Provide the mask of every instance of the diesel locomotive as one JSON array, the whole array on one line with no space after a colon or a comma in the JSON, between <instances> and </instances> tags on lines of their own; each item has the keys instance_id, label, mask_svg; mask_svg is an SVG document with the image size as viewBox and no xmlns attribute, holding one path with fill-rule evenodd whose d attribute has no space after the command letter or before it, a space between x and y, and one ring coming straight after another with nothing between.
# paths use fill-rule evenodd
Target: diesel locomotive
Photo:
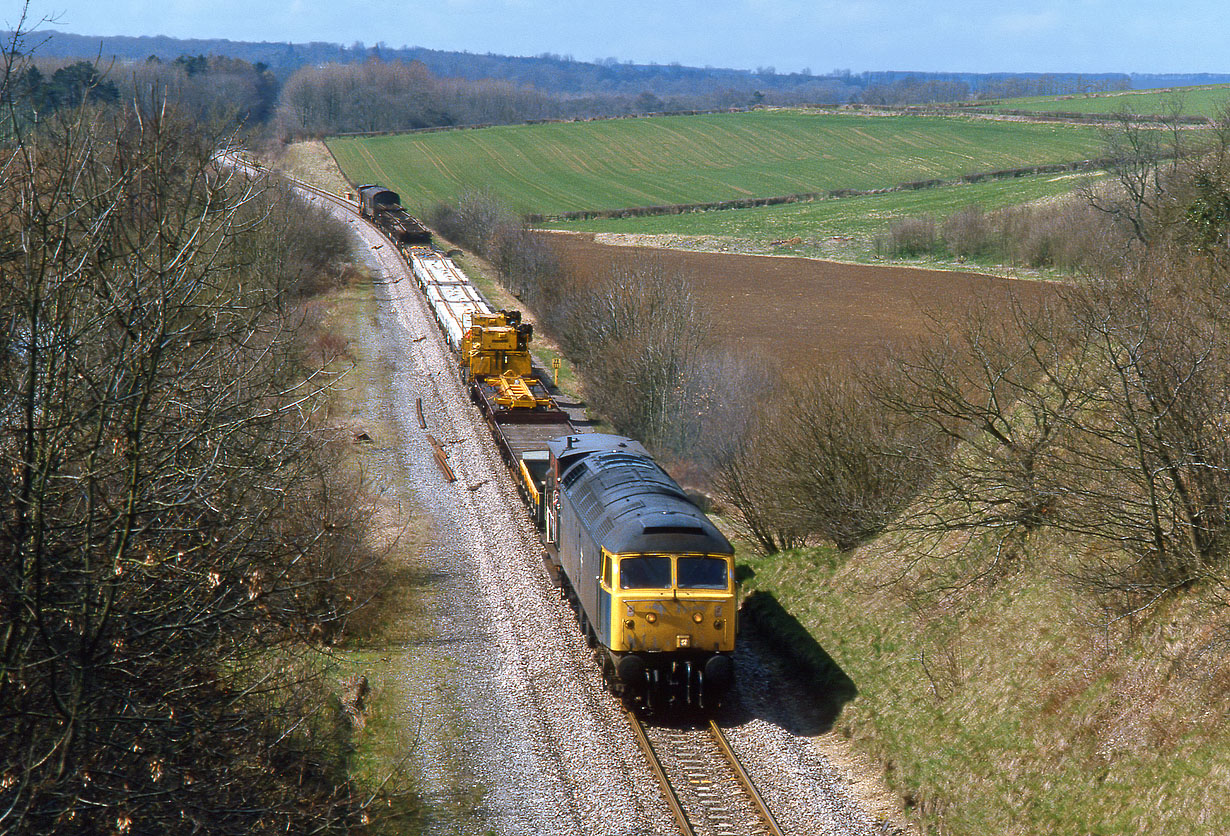
<instances>
[{"instance_id":1,"label":"diesel locomotive","mask_svg":"<svg viewBox=\"0 0 1230 836\"><path fill-rule=\"evenodd\" d=\"M714 707L735 679L732 655L738 630L732 545L637 441L619 436L587 433L550 440L544 536L549 562L577 610L587 641L596 648L609 687L625 699L657 712L681 706Z\"/></svg>"}]
</instances>

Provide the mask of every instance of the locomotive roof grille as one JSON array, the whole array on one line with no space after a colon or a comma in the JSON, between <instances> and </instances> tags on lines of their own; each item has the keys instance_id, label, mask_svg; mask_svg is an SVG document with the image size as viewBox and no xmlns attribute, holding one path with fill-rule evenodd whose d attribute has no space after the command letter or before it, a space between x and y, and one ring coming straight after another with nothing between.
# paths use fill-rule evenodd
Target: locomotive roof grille
<instances>
[{"instance_id":1,"label":"locomotive roof grille","mask_svg":"<svg viewBox=\"0 0 1230 836\"><path fill-rule=\"evenodd\" d=\"M654 472L662 472L660 467L654 461L643 456L622 452L598 453L594 458L604 467L625 466L636 469L641 469Z\"/></svg>"},{"instance_id":2,"label":"locomotive roof grille","mask_svg":"<svg viewBox=\"0 0 1230 836\"><path fill-rule=\"evenodd\" d=\"M661 525L645 524L642 528L644 534L697 534L704 535L705 529L698 525L690 524L667 524Z\"/></svg>"},{"instance_id":3,"label":"locomotive roof grille","mask_svg":"<svg viewBox=\"0 0 1230 836\"><path fill-rule=\"evenodd\" d=\"M705 515L692 503L674 480L634 442L612 436L604 438L591 436L584 439L561 439L551 442L553 451L563 469L561 485L579 519L599 544L613 553L686 553L729 554L733 551L728 541Z\"/></svg>"}]
</instances>

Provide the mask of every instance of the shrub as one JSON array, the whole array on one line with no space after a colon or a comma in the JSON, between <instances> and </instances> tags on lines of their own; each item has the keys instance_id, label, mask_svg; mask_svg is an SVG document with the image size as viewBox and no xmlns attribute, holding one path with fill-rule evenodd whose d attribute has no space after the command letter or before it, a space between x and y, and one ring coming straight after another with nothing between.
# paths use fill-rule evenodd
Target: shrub
<instances>
[{"instance_id":1,"label":"shrub","mask_svg":"<svg viewBox=\"0 0 1230 836\"><path fill-rule=\"evenodd\" d=\"M981 206L972 205L953 214L943 223L942 234L944 243L950 253L959 257L976 257L984 255L992 251L995 243L995 234L989 219Z\"/></svg>"},{"instance_id":2,"label":"shrub","mask_svg":"<svg viewBox=\"0 0 1230 836\"><path fill-rule=\"evenodd\" d=\"M934 252L937 241L936 224L930 216L896 219L890 225L888 244L889 254L897 256L917 256Z\"/></svg>"}]
</instances>

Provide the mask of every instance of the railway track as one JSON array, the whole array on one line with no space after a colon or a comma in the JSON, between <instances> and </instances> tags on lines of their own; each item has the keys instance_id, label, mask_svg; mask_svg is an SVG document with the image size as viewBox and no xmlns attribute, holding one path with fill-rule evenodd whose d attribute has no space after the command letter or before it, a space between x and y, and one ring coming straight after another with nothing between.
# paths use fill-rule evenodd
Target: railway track
<instances>
[{"instance_id":1,"label":"railway track","mask_svg":"<svg viewBox=\"0 0 1230 836\"><path fill-rule=\"evenodd\" d=\"M685 836L784 836L780 828L717 725L711 721L706 725L680 726L645 726L633 712L626 713L637 741L656 775L680 831ZM360 217L355 204L344 197L288 176L294 186L319 198L343 207L350 215ZM429 435L439 466L449 482L454 478L439 441ZM419 426L425 430L427 423L420 398L415 405Z\"/></svg>"},{"instance_id":2,"label":"railway track","mask_svg":"<svg viewBox=\"0 0 1230 836\"><path fill-rule=\"evenodd\" d=\"M731 748L719 726L712 720L702 726L645 726L633 711L626 713L635 736L655 775L683 836L784 836L775 819Z\"/></svg>"}]
</instances>

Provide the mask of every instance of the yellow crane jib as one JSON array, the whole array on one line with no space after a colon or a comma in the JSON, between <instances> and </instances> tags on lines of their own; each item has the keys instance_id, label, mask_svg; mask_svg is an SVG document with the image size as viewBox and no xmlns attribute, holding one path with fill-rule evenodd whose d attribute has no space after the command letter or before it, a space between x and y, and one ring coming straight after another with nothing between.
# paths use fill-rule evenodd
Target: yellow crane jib
<instances>
[{"instance_id":1,"label":"yellow crane jib","mask_svg":"<svg viewBox=\"0 0 1230 836\"><path fill-rule=\"evenodd\" d=\"M469 326L462 339L461 350L461 364L465 382L481 381L495 390L495 402L504 409L530 409L551 404L550 399L536 396L532 390L532 363L529 347L532 336L532 326L521 322L521 313L515 310L502 310L491 314L471 313Z\"/></svg>"}]
</instances>

